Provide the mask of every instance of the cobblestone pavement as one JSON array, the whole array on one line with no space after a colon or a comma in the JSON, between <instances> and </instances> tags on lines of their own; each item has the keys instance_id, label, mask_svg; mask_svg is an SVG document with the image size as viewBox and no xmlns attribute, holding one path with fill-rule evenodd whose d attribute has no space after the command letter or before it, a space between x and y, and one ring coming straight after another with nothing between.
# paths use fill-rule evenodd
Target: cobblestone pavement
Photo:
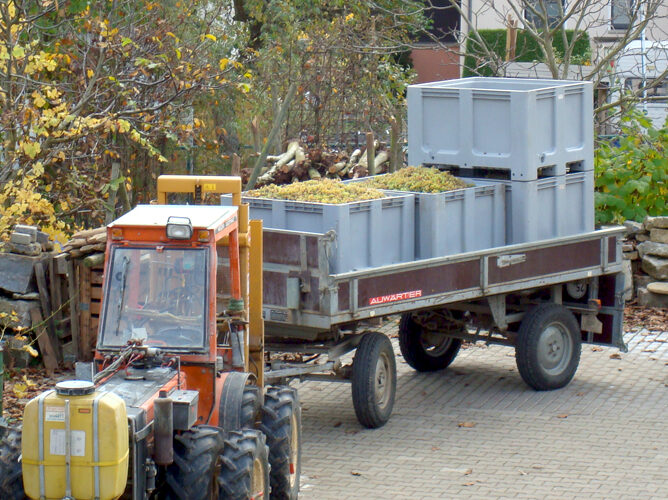
<instances>
[{"instance_id":1,"label":"cobblestone pavement","mask_svg":"<svg viewBox=\"0 0 668 500\"><path fill-rule=\"evenodd\" d=\"M486 498L549 498L668 499L668 332L642 332L626 334L629 353L584 344L580 367L573 381L563 390L536 393L523 383L516 368L513 349L501 346L475 346L462 350L448 371L420 375L402 360L394 337L398 376L397 397L392 418L382 429L364 430L356 420L348 384L309 381L298 384L303 410L303 447L301 499ZM396 335L396 321L381 327L390 336Z\"/></svg>"}]
</instances>

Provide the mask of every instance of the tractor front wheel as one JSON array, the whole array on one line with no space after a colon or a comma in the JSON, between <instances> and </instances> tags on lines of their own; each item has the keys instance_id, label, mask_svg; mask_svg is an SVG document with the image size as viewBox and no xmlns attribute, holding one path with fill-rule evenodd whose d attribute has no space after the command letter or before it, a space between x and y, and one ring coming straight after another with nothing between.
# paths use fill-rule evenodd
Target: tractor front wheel
<instances>
[{"instance_id":1,"label":"tractor front wheel","mask_svg":"<svg viewBox=\"0 0 668 500\"><path fill-rule=\"evenodd\" d=\"M269 460L271 467L270 477L271 489L271 500L294 500L298 498L301 462L301 410L296 389L286 386L268 387L265 397L265 401L262 410L262 421L261 428L266 436L269 449Z\"/></svg>"},{"instance_id":2,"label":"tractor front wheel","mask_svg":"<svg viewBox=\"0 0 668 500\"><path fill-rule=\"evenodd\" d=\"M225 441L221 461L221 466L218 481L220 490L219 499L224 500L242 500L268 498L270 489L268 451L265 435L260 431L252 429L243 429L239 431L231 431Z\"/></svg>"},{"instance_id":3,"label":"tractor front wheel","mask_svg":"<svg viewBox=\"0 0 668 500\"><path fill-rule=\"evenodd\" d=\"M22 468L19 459L21 452L21 432L19 428L7 427L0 441L0 497L4 500L21 500L25 498L22 477Z\"/></svg>"},{"instance_id":4,"label":"tractor front wheel","mask_svg":"<svg viewBox=\"0 0 668 500\"><path fill-rule=\"evenodd\" d=\"M170 500L218 499L217 477L220 466L220 453L223 447L223 438L219 428L207 426L199 426L174 436L174 462L166 469L166 498Z\"/></svg>"}]
</instances>

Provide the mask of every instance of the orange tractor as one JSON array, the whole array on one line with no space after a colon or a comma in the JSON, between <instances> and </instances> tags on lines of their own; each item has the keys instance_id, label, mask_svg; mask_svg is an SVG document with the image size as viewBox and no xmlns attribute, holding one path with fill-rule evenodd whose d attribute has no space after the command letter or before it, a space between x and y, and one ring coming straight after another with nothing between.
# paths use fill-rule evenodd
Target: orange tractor
<instances>
[{"instance_id":1,"label":"orange tractor","mask_svg":"<svg viewBox=\"0 0 668 500\"><path fill-rule=\"evenodd\" d=\"M0 499L11 500L28 497L32 499L197 499L296 498L299 490L301 418L297 391L287 386L264 387L264 338L262 312L262 221L248 221L248 206L241 203L241 180L233 177L161 176L158 180L158 204L138 206L108 226L102 308L94 363L77 363L76 380L61 382L27 404L22 429L6 428L0 449ZM232 193L235 206L167 205L169 193L192 193L197 204L207 193Z\"/></svg>"}]
</instances>

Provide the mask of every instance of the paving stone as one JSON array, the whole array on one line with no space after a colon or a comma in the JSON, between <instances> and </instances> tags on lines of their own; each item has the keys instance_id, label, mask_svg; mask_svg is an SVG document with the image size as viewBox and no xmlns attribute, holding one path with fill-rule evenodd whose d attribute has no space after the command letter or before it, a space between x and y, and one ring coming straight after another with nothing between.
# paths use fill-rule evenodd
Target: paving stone
<instances>
[{"instance_id":1,"label":"paving stone","mask_svg":"<svg viewBox=\"0 0 668 500\"><path fill-rule=\"evenodd\" d=\"M605 499L665 497L668 427L665 423L668 393L665 383L668 372L668 332L650 332L646 330L625 335L629 350L618 360L609 356L620 352L612 347L594 351L584 344L580 366L572 383L557 391L534 392L523 383L517 372L511 347L478 345L462 350L450 368L442 372L417 373L401 360L396 338L391 339L397 355L398 385L394 414L383 428L372 430L362 429L356 421L348 385L311 381L298 383L302 405L309 409L303 413L302 484L309 487L300 491L300 499L391 498L405 499L424 498L536 498L555 499L574 498ZM385 323L379 330L396 336L396 323ZM458 422L475 421L475 428L458 428ZM362 471L362 476L351 476L350 470Z\"/></svg>"},{"instance_id":2,"label":"paving stone","mask_svg":"<svg viewBox=\"0 0 668 500\"><path fill-rule=\"evenodd\" d=\"M651 241L640 243L637 247L638 252L642 258L645 255L651 255L668 258L668 244L663 243L659 243Z\"/></svg>"},{"instance_id":3,"label":"paving stone","mask_svg":"<svg viewBox=\"0 0 668 500\"><path fill-rule=\"evenodd\" d=\"M664 259L664 258L647 255L642 259L641 269L649 275L657 280L668 280L668 259Z\"/></svg>"},{"instance_id":4,"label":"paving stone","mask_svg":"<svg viewBox=\"0 0 668 500\"><path fill-rule=\"evenodd\" d=\"M654 217L648 216L644 220L643 225L645 229L650 230L656 228L668 229L668 216L658 216Z\"/></svg>"},{"instance_id":5,"label":"paving stone","mask_svg":"<svg viewBox=\"0 0 668 500\"><path fill-rule=\"evenodd\" d=\"M643 227L643 223L628 220L624 222L624 225L627 231L627 235L631 236L643 231L644 225Z\"/></svg>"},{"instance_id":6,"label":"paving stone","mask_svg":"<svg viewBox=\"0 0 668 500\"><path fill-rule=\"evenodd\" d=\"M668 295L668 282L653 282L648 284L647 289L650 292L657 294L664 295Z\"/></svg>"},{"instance_id":7,"label":"paving stone","mask_svg":"<svg viewBox=\"0 0 668 500\"><path fill-rule=\"evenodd\" d=\"M668 308L668 295L654 293L646 288L639 288L637 294L637 298L639 306L651 307L664 308Z\"/></svg>"},{"instance_id":8,"label":"paving stone","mask_svg":"<svg viewBox=\"0 0 668 500\"><path fill-rule=\"evenodd\" d=\"M33 235L17 232L12 232L10 236L10 242L14 244L23 245L29 245L35 242L35 235Z\"/></svg>"},{"instance_id":9,"label":"paving stone","mask_svg":"<svg viewBox=\"0 0 668 500\"><path fill-rule=\"evenodd\" d=\"M655 228L650 231L650 239L652 242L668 244L668 229L663 229Z\"/></svg>"}]
</instances>

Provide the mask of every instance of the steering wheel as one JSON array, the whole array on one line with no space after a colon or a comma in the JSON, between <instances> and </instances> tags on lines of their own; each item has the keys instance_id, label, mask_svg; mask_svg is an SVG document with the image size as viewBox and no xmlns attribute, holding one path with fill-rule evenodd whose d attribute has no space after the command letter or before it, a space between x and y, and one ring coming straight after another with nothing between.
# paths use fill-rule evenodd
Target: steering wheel
<instances>
[{"instance_id":1,"label":"steering wheel","mask_svg":"<svg viewBox=\"0 0 668 500\"><path fill-rule=\"evenodd\" d=\"M176 347L192 345L196 343L198 338L201 337L202 333L199 329L190 327L176 326L170 326L158 330L146 340L147 344L170 346Z\"/></svg>"}]
</instances>

